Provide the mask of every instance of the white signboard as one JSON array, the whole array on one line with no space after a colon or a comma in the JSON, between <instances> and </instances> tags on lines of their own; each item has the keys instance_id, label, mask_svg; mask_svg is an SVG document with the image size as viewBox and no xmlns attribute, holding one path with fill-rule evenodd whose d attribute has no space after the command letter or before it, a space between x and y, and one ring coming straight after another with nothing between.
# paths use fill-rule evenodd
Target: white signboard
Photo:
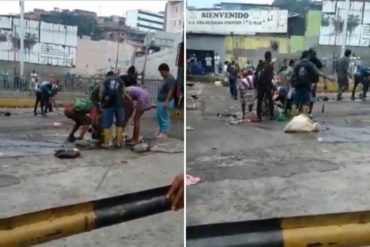
<instances>
[{"instance_id":1,"label":"white signboard","mask_svg":"<svg viewBox=\"0 0 370 247\"><path fill-rule=\"evenodd\" d=\"M341 45L343 37L344 16L346 12L345 9L345 1L325 0L323 2L323 19L321 24L320 37L319 43L322 45ZM362 46L366 47L370 45L370 16L367 14L370 9L369 3L362 1L351 1L348 19L347 36L346 45L353 46Z\"/></svg>"},{"instance_id":2,"label":"white signboard","mask_svg":"<svg viewBox=\"0 0 370 247\"><path fill-rule=\"evenodd\" d=\"M187 11L187 32L197 33L220 34L232 34L241 35L255 33L287 33L288 10L260 10L238 11Z\"/></svg>"}]
</instances>

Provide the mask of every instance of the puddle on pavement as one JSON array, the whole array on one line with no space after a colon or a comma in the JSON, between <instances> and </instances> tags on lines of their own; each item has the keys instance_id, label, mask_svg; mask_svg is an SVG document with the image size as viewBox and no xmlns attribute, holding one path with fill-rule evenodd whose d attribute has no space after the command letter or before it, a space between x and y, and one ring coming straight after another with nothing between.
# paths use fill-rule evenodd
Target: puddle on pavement
<instances>
[{"instance_id":1,"label":"puddle on pavement","mask_svg":"<svg viewBox=\"0 0 370 247\"><path fill-rule=\"evenodd\" d=\"M3 138L1 138L0 143L0 158L12 158L30 156L38 156L54 154L55 150L61 148L64 144L45 142L40 142L24 140L14 140Z\"/></svg>"},{"instance_id":2,"label":"puddle on pavement","mask_svg":"<svg viewBox=\"0 0 370 247\"><path fill-rule=\"evenodd\" d=\"M20 179L16 177L7 175L0 175L0 188L3 187L12 186L10 185L18 184L20 183Z\"/></svg>"}]
</instances>

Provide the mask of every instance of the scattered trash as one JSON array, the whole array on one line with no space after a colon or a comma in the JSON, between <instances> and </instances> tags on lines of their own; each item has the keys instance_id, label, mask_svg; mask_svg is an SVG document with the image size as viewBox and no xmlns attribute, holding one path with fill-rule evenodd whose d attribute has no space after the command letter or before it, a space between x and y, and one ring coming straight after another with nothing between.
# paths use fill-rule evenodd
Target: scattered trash
<instances>
[{"instance_id":1,"label":"scattered trash","mask_svg":"<svg viewBox=\"0 0 370 247\"><path fill-rule=\"evenodd\" d=\"M92 142L85 140L76 140L75 142L75 146L82 149L92 149L96 147L96 144L93 142Z\"/></svg>"},{"instance_id":2,"label":"scattered trash","mask_svg":"<svg viewBox=\"0 0 370 247\"><path fill-rule=\"evenodd\" d=\"M223 86L222 81L216 81L214 82L215 86L219 86L219 87Z\"/></svg>"},{"instance_id":3,"label":"scattered trash","mask_svg":"<svg viewBox=\"0 0 370 247\"><path fill-rule=\"evenodd\" d=\"M319 143L322 143L323 142L323 138L319 137L318 140Z\"/></svg>"},{"instance_id":4,"label":"scattered trash","mask_svg":"<svg viewBox=\"0 0 370 247\"><path fill-rule=\"evenodd\" d=\"M58 122L54 122L53 125L55 127L61 127L62 125L62 123Z\"/></svg>"},{"instance_id":5,"label":"scattered trash","mask_svg":"<svg viewBox=\"0 0 370 247\"><path fill-rule=\"evenodd\" d=\"M73 159L81 156L81 155L80 151L76 148L72 149L66 150L65 149L57 150L54 155L56 157L60 159Z\"/></svg>"},{"instance_id":6,"label":"scattered trash","mask_svg":"<svg viewBox=\"0 0 370 247\"><path fill-rule=\"evenodd\" d=\"M188 126L187 125L186 130L193 130L195 129L190 126Z\"/></svg>"},{"instance_id":7,"label":"scattered trash","mask_svg":"<svg viewBox=\"0 0 370 247\"><path fill-rule=\"evenodd\" d=\"M186 106L187 110L196 110L198 108L196 103L192 103L194 104L187 104L187 108Z\"/></svg>"},{"instance_id":8,"label":"scattered trash","mask_svg":"<svg viewBox=\"0 0 370 247\"><path fill-rule=\"evenodd\" d=\"M150 151L150 147L148 143L144 143L144 142L133 146L132 149L134 151L138 153L142 153Z\"/></svg>"},{"instance_id":9,"label":"scattered trash","mask_svg":"<svg viewBox=\"0 0 370 247\"><path fill-rule=\"evenodd\" d=\"M123 160L119 163L124 164L128 164L128 161L127 160Z\"/></svg>"},{"instance_id":10,"label":"scattered trash","mask_svg":"<svg viewBox=\"0 0 370 247\"><path fill-rule=\"evenodd\" d=\"M190 175L186 175L186 184L187 186L194 185L195 185L201 182L201 179L198 177L194 177Z\"/></svg>"},{"instance_id":11,"label":"scattered trash","mask_svg":"<svg viewBox=\"0 0 370 247\"><path fill-rule=\"evenodd\" d=\"M319 131L319 124L314 122L307 116L303 114L300 114L300 115L293 118L285 127L284 132L287 133L307 132L312 132Z\"/></svg>"},{"instance_id":12,"label":"scattered trash","mask_svg":"<svg viewBox=\"0 0 370 247\"><path fill-rule=\"evenodd\" d=\"M196 100L199 99L197 95L193 94L192 96L191 94L191 98L196 99Z\"/></svg>"},{"instance_id":13,"label":"scattered trash","mask_svg":"<svg viewBox=\"0 0 370 247\"><path fill-rule=\"evenodd\" d=\"M11 116L11 113L7 111L5 112L0 112L0 117L2 115L7 117Z\"/></svg>"}]
</instances>

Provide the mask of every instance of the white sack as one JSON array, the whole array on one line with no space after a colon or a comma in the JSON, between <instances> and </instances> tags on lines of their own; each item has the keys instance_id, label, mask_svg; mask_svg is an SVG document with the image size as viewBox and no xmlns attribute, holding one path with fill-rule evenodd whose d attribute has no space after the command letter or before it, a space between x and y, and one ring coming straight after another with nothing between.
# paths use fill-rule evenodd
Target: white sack
<instances>
[{"instance_id":1,"label":"white sack","mask_svg":"<svg viewBox=\"0 0 370 247\"><path fill-rule=\"evenodd\" d=\"M284 132L287 133L307 132L314 132L319 130L319 126L318 123L313 122L309 117L303 114L300 114L300 115L293 118L285 127Z\"/></svg>"}]
</instances>

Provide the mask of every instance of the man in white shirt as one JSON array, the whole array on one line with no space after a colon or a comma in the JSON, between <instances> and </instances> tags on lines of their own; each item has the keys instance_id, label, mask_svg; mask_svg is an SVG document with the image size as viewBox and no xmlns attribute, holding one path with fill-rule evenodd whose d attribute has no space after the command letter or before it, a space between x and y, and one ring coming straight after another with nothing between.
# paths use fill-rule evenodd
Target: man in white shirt
<instances>
[{"instance_id":1,"label":"man in white shirt","mask_svg":"<svg viewBox=\"0 0 370 247\"><path fill-rule=\"evenodd\" d=\"M37 80L38 75L34 69L31 73L30 78L29 90L31 91L31 90L35 89L35 84Z\"/></svg>"},{"instance_id":2,"label":"man in white shirt","mask_svg":"<svg viewBox=\"0 0 370 247\"><path fill-rule=\"evenodd\" d=\"M205 58L206 72L209 74L213 73L213 60L208 53Z\"/></svg>"},{"instance_id":3,"label":"man in white shirt","mask_svg":"<svg viewBox=\"0 0 370 247\"><path fill-rule=\"evenodd\" d=\"M215 53L214 60L215 66L215 70L214 70L216 74L220 74L222 73L221 60L220 55L219 57L218 53Z\"/></svg>"}]
</instances>

